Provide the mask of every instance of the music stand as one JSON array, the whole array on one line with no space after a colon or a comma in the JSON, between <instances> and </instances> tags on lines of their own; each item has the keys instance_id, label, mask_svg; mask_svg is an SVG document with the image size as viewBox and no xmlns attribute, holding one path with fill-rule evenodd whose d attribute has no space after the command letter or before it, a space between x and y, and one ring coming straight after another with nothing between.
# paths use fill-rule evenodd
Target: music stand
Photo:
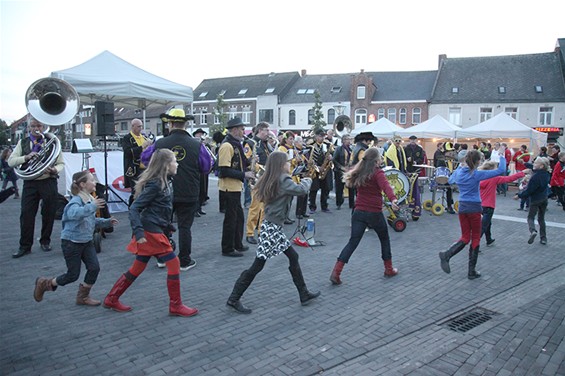
<instances>
[{"instance_id":1,"label":"music stand","mask_svg":"<svg viewBox=\"0 0 565 376\"><path fill-rule=\"evenodd\" d=\"M105 192L105 197L106 203L117 203L121 202L125 204L125 205L129 207L128 203L119 195L114 191L108 183L107 160L108 155L107 150L107 135L104 135L103 138L104 144L103 142L104 148L104 160ZM108 191L111 191L118 199L118 201L109 201L109 195Z\"/></svg>"}]
</instances>

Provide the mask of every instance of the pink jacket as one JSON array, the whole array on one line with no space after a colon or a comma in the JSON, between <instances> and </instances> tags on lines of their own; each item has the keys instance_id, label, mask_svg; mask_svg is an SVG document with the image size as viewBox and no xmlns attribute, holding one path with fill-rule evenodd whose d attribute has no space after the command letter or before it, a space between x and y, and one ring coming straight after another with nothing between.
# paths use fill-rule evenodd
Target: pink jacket
<instances>
[{"instance_id":1,"label":"pink jacket","mask_svg":"<svg viewBox=\"0 0 565 376\"><path fill-rule=\"evenodd\" d=\"M499 176L484 180L480 182L480 187L481 205L484 207L496 208L496 186L499 184L508 183L516 180L525 176L524 172L518 172L514 174L507 176Z\"/></svg>"}]
</instances>

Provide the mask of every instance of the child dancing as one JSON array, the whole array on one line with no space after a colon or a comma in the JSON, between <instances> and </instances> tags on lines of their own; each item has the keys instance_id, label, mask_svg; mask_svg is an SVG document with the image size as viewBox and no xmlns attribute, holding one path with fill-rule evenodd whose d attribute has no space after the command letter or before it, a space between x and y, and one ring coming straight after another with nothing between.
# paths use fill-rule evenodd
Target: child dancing
<instances>
[{"instance_id":1,"label":"child dancing","mask_svg":"<svg viewBox=\"0 0 565 376\"><path fill-rule=\"evenodd\" d=\"M67 267L67 272L55 278L40 277L35 280L34 299L38 302L42 301L45 291L56 291L58 286L63 286L76 281L80 277L81 267L81 261L85 264L87 271L84 278L84 283L80 284L76 299L76 305L98 306L101 302L90 298L89 294L92 287L96 282L100 269L99 263L93 241L93 236L95 228L108 228L118 223L116 218L96 218L96 209L105 207L105 201L100 198L94 198L91 194L95 191L96 185L95 179L88 169L73 175L71 188L72 198L64 209L62 219L61 246Z\"/></svg>"},{"instance_id":2,"label":"child dancing","mask_svg":"<svg viewBox=\"0 0 565 376\"><path fill-rule=\"evenodd\" d=\"M145 269L149 260L152 256L156 257L158 262L165 263L167 270L167 286L170 299L169 310L169 315L188 317L198 313L197 309L188 307L182 304L180 290L180 261L174 253L167 235L176 230L171 223L172 205L172 184L171 177L176 174L178 165L174 153L168 149L157 149L151 157L149 165L145 171L141 174L136 184L136 190L134 200L129 209L129 217L133 232L132 239L126 249L136 255L134 262L130 269L119 278L104 300L104 307L120 312L131 311L131 307L120 303L119 298Z\"/></svg>"}]
</instances>

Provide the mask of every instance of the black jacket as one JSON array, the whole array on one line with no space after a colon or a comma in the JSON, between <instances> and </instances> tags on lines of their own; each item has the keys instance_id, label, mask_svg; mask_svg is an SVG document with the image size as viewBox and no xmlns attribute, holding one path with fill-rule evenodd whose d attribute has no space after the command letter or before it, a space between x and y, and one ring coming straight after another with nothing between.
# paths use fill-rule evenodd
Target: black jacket
<instances>
[{"instance_id":1,"label":"black jacket","mask_svg":"<svg viewBox=\"0 0 565 376\"><path fill-rule=\"evenodd\" d=\"M201 143L190 135L185 129L172 129L167 137L162 138L157 141L155 145L155 149L166 148L171 150L175 153L178 164L179 164L177 173L173 181L173 201L186 203L198 201L200 190L200 173L199 156Z\"/></svg>"},{"instance_id":2,"label":"black jacket","mask_svg":"<svg viewBox=\"0 0 565 376\"><path fill-rule=\"evenodd\" d=\"M163 233L167 234L171 228L172 204L172 188L170 183L163 189L159 180L152 180L147 182L143 190L136 200L135 199L129 209L129 217L132 229L137 241L144 236L144 230L153 233Z\"/></svg>"}]
</instances>

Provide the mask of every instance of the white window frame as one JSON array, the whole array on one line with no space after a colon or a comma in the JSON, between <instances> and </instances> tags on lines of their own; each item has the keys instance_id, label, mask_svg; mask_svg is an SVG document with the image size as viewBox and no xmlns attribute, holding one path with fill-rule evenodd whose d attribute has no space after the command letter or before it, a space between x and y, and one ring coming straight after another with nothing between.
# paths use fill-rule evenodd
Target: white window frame
<instances>
[{"instance_id":1,"label":"white window frame","mask_svg":"<svg viewBox=\"0 0 565 376\"><path fill-rule=\"evenodd\" d=\"M539 108L539 125L542 126L548 126L552 125L553 111L553 107L545 106Z\"/></svg>"},{"instance_id":2,"label":"white window frame","mask_svg":"<svg viewBox=\"0 0 565 376\"><path fill-rule=\"evenodd\" d=\"M460 107L450 107L448 111L449 122L450 122L455 125L461 126L462 124L462 108Z\"/></svg>"},{"instance_id":3,"label":"white window frame","mask_svg":"<svg viewBox=\"0 0 565 376\"><path fill-rule=\"evenodd\" d=\"M492 118L493 114L493 108L491 107L480 107L479 112L479 122L481 123Z\"/></svg>"},{"instance_id":4,"label":"white window frame","mask_svg":"<svg viewBox=\"0 0 565 376\"><path fill-rule=\"evenodd\" d=\"M378 120L384 117L385 115L385 113L384 108L378 108L377 113L377 120Z\"/></svg>"},{"instance_id":5,"label":"white window frame","mask_svg":"<svg viewBox=\"0 0 565 376\"><path fill-rule=\"evenodd\" d=\"M412 124L417 124L421 123L422 110L418 107L417 107L412 110Z\"/></svg>"},{"instance_id":6,"label":"white window frame","mask_svg":"<svg viewBox=\"0 0 565 376\"><path fill-rule=\"evenodd\" d=\"M355 110L355 127L367 124L367 110L365 109L359 109Z\"/></svg>"},{"instance_id":7,"label":"white window frame","mask_svg":"<svg viewBox=\"0 0 565 376\"><path fill-rule=\"evenodd\" d=\"M505 110L505 113L516 120L518 119L518 108L516 107L505 107L504 112Z\"/></svg>"},{"instance_id":8,"label":"white window frame","mask_svg":"<svg viewBox=\"0 0 565 376\"><path fill-rule=\"evenodd\" d=\"M396 123L396 108L388 108L387 113L387 119L393 123Z\"/></svg>"},{"instance_id":9,"label":"white window frame","mask_svg":"<svg viewBox=\"0 0 565 376\"><path fill-rule=\"evenodd\" d=\"M366 89L365 85L358 85L356 91L356 98L359 100L364 100L366 97Z\"/></svg>"},{"instance_id":10,"label":"white window frame","mask_svg":"<svg viewBox=\"0 0 565 376\"><path fill-rule=\"evenodd\" d=\"M200 124L205 125L207 124L207 116L208 114L207 109L201 109L199 115Z\"/></svg>"},{"instance_id":11,"label":"white window frame","mask_svg":"<svg viewBox=\"0 0 565 376\"><path fill-rule=\"evenodd\" d=\"M399 124L406 124L407 114L407 110L405 108L401 108L399 111Z\"/></svg>"}]
</instances>

